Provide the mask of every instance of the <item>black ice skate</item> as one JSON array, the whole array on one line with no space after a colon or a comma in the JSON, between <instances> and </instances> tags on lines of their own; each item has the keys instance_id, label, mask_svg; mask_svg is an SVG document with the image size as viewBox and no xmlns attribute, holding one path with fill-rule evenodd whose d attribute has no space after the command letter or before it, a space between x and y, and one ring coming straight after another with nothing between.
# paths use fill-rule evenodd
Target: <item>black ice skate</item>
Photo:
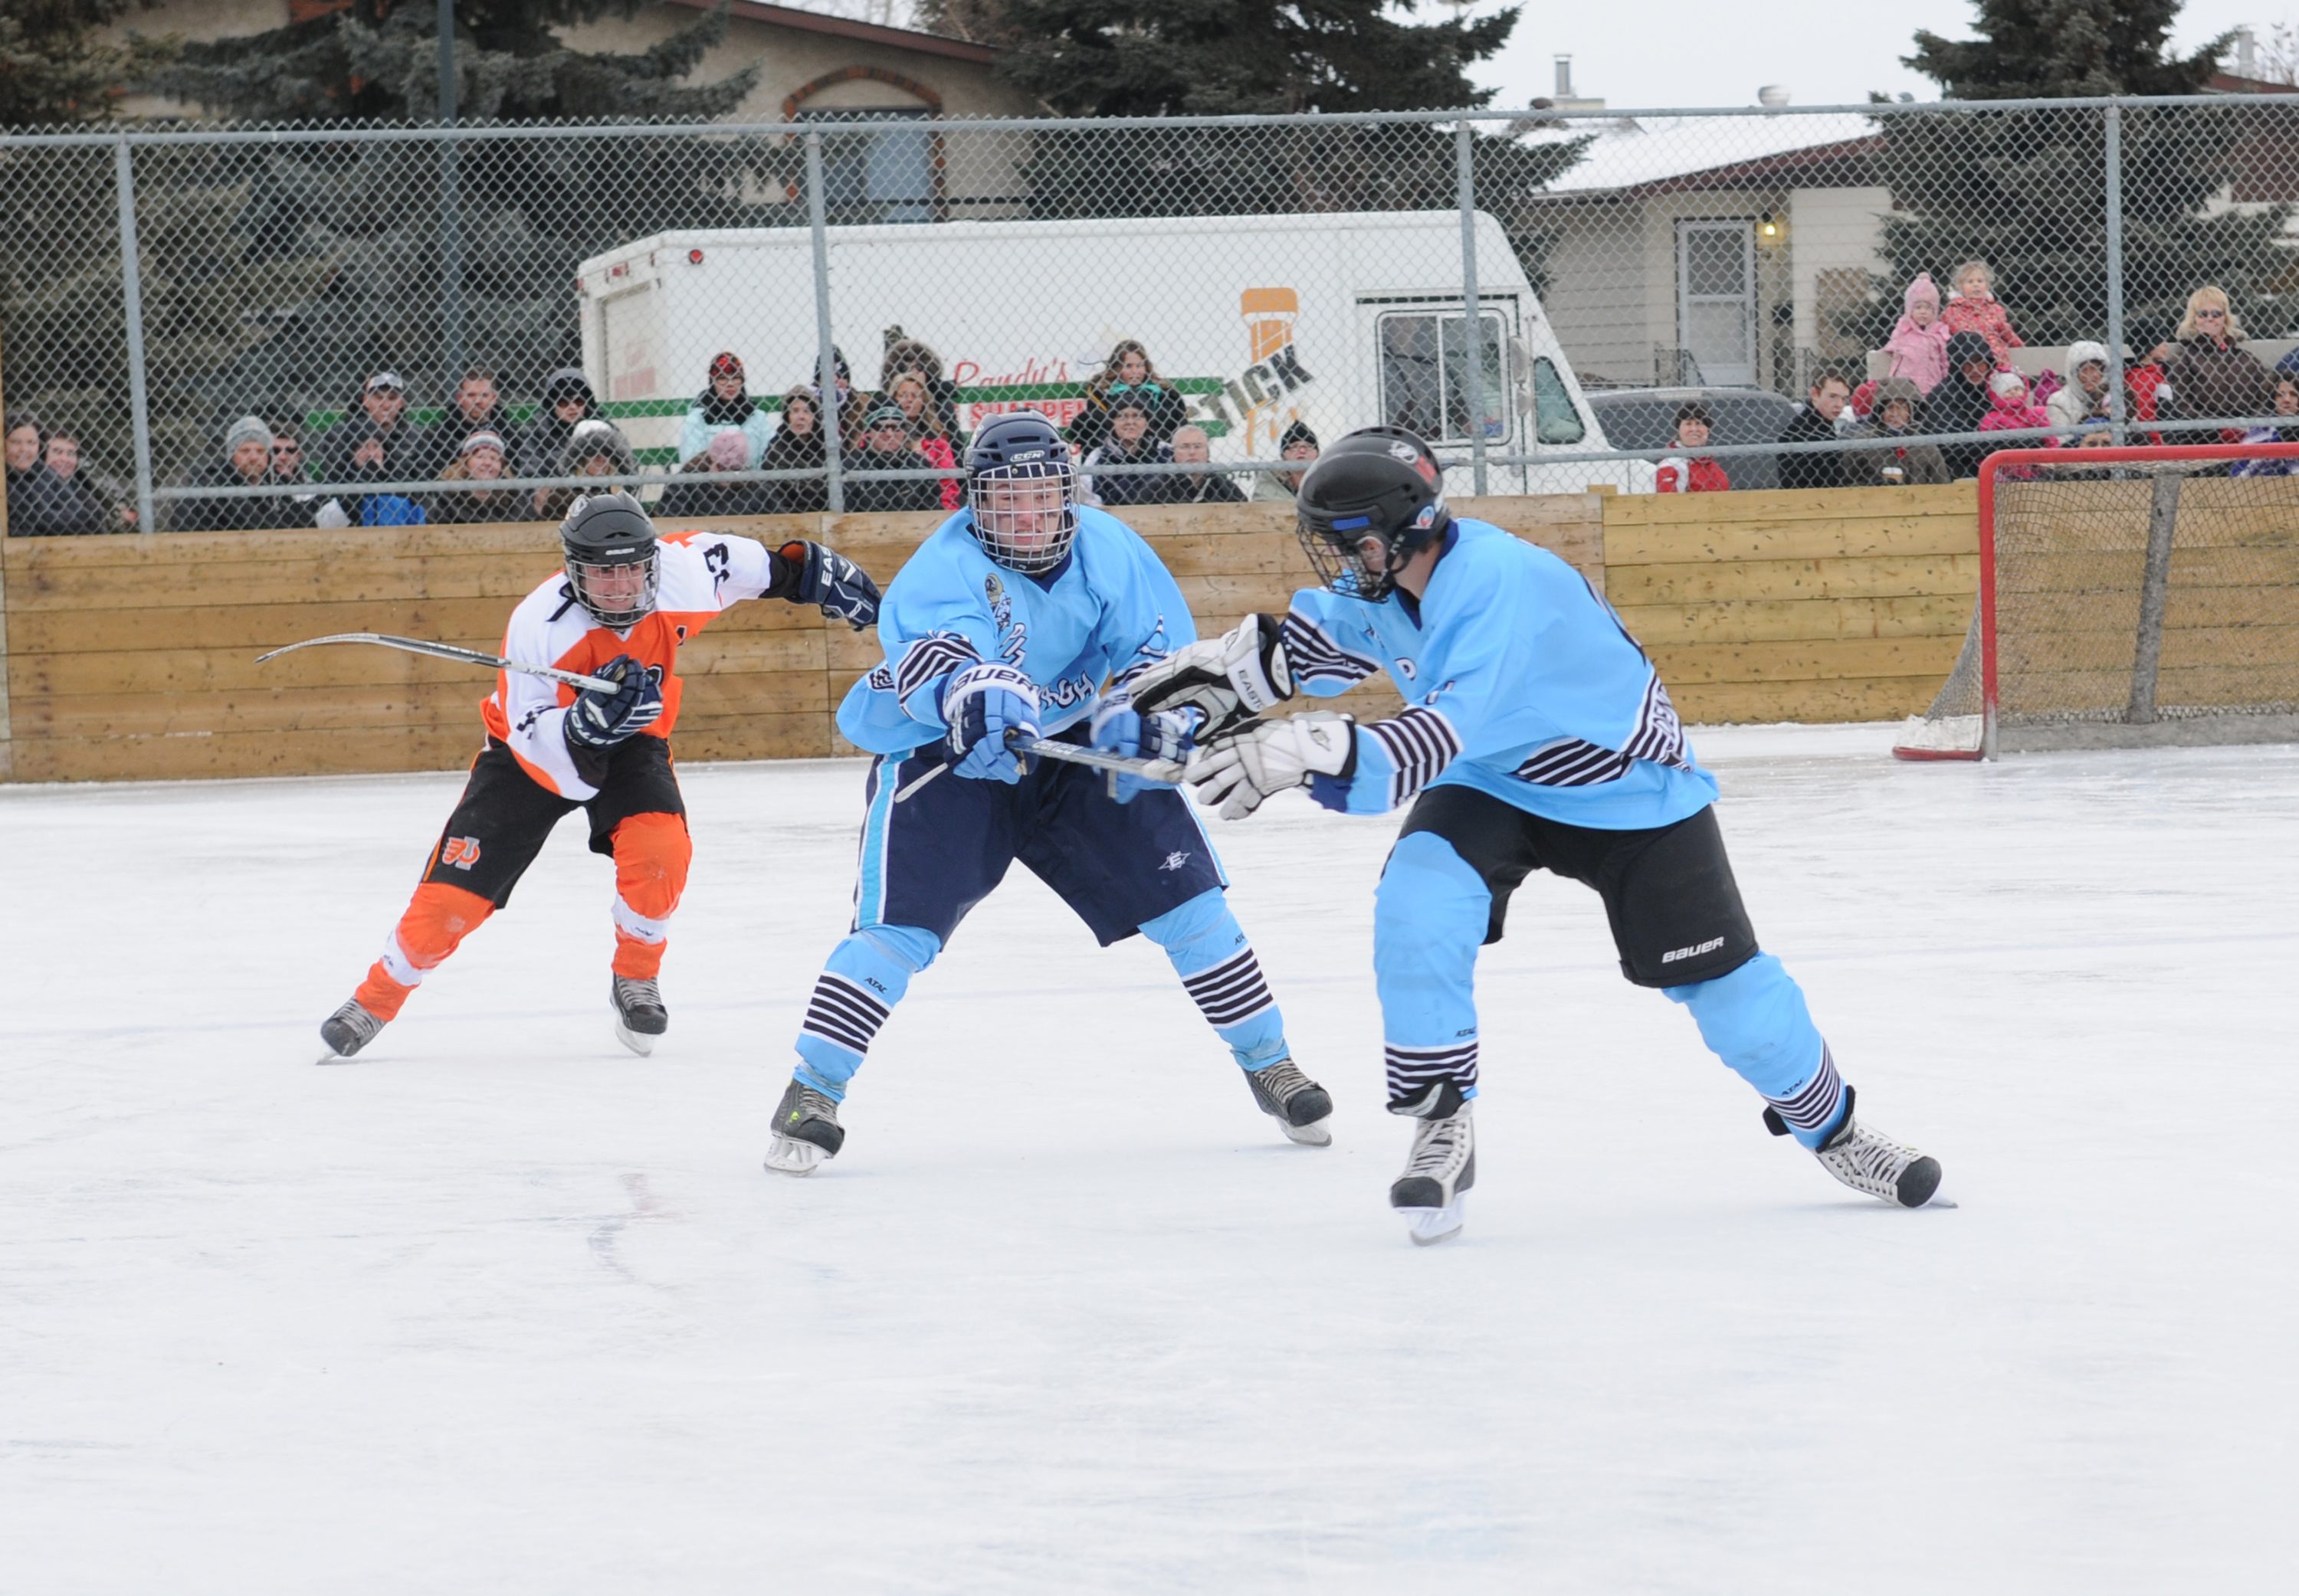
<instances>
[{"instance_id":1,"label":"black ice skate","mask_svg":"<svg viewBox=\"0 0 2299 1596\"><path fill-rule=\"evenodd\" d=\"M1415 1104L1391 1106L1391 1111L1417 1118L1411 1151L1403 1174L1391 1185L1390 1203L1408 1222L1410 1237L1416 1245L1428 1246L1457 1236L1463 1225L1465 1195L1476 1179L1471 1104L1449 1080L1427 1091Z\"/></svg>"},{"instance_id":2,"label":"black ice skate","mask_svg":"<svg viewBox=\"0 0 2299 1596\"><path fill-rule=\"evenodd\" d=\"M842 1145L844 1132L837 1119L837 1103L794 1079L788 1085L775 1114L772 1139L764 1161L767 1170L794 1176L811 1175L822 1159L835 1155Z\"/></svg>"},{"instance_id":3,"label":"black ice skate","mask_svg":"<svg viewBox=\"0 0 2299 1596\"><path fill-rule=\"evenodd\" d=\"M1938 1195L1943 1174L1939 1162L1861 1125L1854 1116L1854 1088L1847 1087L1843 1123L1814 1153L1822 1168L1841 1183L1865 1195L1907 1208L1955 1206ZM1789 1128L1777 1112L1768 1107L1764 1113L1765 1127L1775 1135L1789 1135Z\"/></svg>"},{"instance_id":4,"label":"black ice skate","mask_svg":"<svg viewBox=\"0 0 2299 1596\"><path fill-rule=\"evenodd\" d=\"M1329 1093L1306 1076L1289 1057L1245 1074L1257 1106L1277 1121L1286 1137L1298 1144L1318 1146L1330 1145L1332 1139L1329 1121L1333 1107Z\"/></svg>"},{"instance_id":5,"label":"black ice skate","mask_svg":"<svg viewBox=\"0 0 2299 1596\"><path fill-rule=\"evenodd\" d=\"M617 975L612 978L610 1000L617 1016L615 1029L618 1038L636 1054L650 1055L656 1040L668 1030L668 1015L656 979L632 979Z\"/></svg>"},{"instance_id":6,"label":"black ice skate","mask_svg":"<svg viewBox=\"0 0 2299 1596\"><path fill-rule=\"evenodd\" d=\"M354 998L346 1002L323 1022L319 1032L329 1052L315 1062L324 1065L350 1060L378 1035L386 1021L369 1012Z\"/></svg>"}]
</instances>

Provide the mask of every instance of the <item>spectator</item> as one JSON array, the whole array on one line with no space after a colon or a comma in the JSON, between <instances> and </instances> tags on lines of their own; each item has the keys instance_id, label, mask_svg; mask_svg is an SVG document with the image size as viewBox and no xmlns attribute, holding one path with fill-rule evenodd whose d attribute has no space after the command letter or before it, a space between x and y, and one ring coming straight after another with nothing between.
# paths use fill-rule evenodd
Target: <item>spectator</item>
<instances>
[{"instance_id":1,"label":"spectator","mask_svg":"<svg viewBox=\"0 0 2299 1596\"><path fill-rule=\"evenodd\" d=\"M926 378L919 371L905 368L895 375L887 387L887 398L904 414L916 446L932 466L947 470L955 470L958 458ZM942 509L953 511L959 508L963 499L963 483L956 477L945 477L937 484Z\"/></svg>"},{"instance_id":2,"label":"spectator","mask_svg":"<svg viewBox=\"0 0 2299 1596\"><path fill-rule=\"evenodd\" d=\"M753 467L749 457L749 439L738 426L725 426L710 439L702 454L681 466L681 480L667 489L656 509L656 516L682 518L772 514L777 508L775 484L714 481L718 474L746 471Z\"/></svg>"},{"instance_id":3,"label":"spectator","mask_svg":"<svg viewBox=\"0 0 2299 1596\"><path fill-rule=\"evenodd\" d=\"M1980 432L2019 431L2047 428L2052 421L2045 408L2033 402L2026 377L2015 370L1998 370L1989 378L1990 412L1977 424ZM2034 449L2055 447L2060 441L2054 437L2005 439L2003 447L2010 449ZM2004 469L2003 475L2017 479L2031 478L2035 474L2033 467L2019 467Z\"/></svg>"},{"instance_id":4,"label":"spectator","mask_svg":"<svg viewBox=\"0 0 2299 1596\"><path fill-rule=\"evenodd\" d=\"M881 371L881 389L892 394L896 378L906 373L915 373L924 380L929 398L941 423L941 435L948 440L955 452L963 450L966 439L959 424L955 385L946 378L942 360L932 348L921 341L907 336L900 326L885 328L885 351Z\"/></svg>"},{"instance_id":5,"label":"spectator","mask_svg":"<svg viewBox=\"0 0 2299 1596\"><path fill-rule=\"evenodd\" d=\"M1130 396L1141 403L1147 422L1147 435L1153 443L1165 444L1186 418L1186 406L1178 392L1159 377L1141 343L1128 338L1115 345L1103 369L1087 382L1083 409L1067 431L1067 438L1081 456L1100 445L1110 434L1114 403Z\"/></svg>"},{"instance_id":6,"label":"spectator","mask_svg":"<svg viewBox=\"0 0 2299 1596\"><path fill-rule=\"evenodd\" d=\"M1246 496L1228 475L1208 470L1183 473L1154 480L1164 484L1164 496L1156 502L1183 503L1244 503ZM1210 439L1205 429L1194 424L1186 424L1175 430L1169 446L1173 461L1178 465L1202 467L1210 463Z\"/></svg>"},{"instance_id":7,"label":"spectator","mask_svg":"<svg viewBox=\"0 0 2299 1596\"><path fill-rule=\"evenodd\" d=\"M1886 377L1878 384L1870 420L1855 436L1871 446L1848 452L1845 458L1846 479L1850 486L1946 484L1951 479L1938 447L1927 444L1911 444L1903 441L1914 434L1922 397L1917 384L1905 377Z\"/></svg>"},{"instance_id":8,"label":"spectator","mask_svg":"<svg viewBox=\"0 0 2299 1596\"><path fill-rule=\"evenodd\" d=\"M271 422L273 471L284 484L307 483L314 479L303 446L301 425L290 418ZM295 494L293 501L297 508L290 524L299 525L307 523L324 529L337 529L350 525L350 517L340 500L331 497L321 502L314 493Z\"/></svg>"},{"instance_id":9,"label":"spectator","mask_svg":"<svg viewBox=\"0 0 2299 1596\"><path fill-rule=\"evenodd\" d=\"M762 458L762 469L824 471L826 462L826 439L819 424L819 396L813 385L799 385L784 395L782 423ZM765 484L773 509L780 513L821 513L827 509L826 482L821 477L786 480Z\"/></svg>"},{"instance_id":10,"label":"spectator","mask_svg":"<svg viewBox=\"0 0 2299 1596\"><path fill-rule=\"evenodd\" d=\"M1904 292L1904 313L1883 348L1891 358L1889 376L1913 382L1921 395L1928 396L1947 375L1946 347L1952 330L1941 318L1940 293L1928 273L1918 273Z\"/></svg>"},{"instance_id":11,"label":"spectator","mask_svg":"<svg viewBox=\"0 0 2299 1596\"><path fill-rule=\"evenodd\" d=\"M542 409L523 434L518 456L518 475L540 477L556 475L557 464L577 426L597 415L595 397L583 372L571 367L552 371L545 381ZM550 490L535 490L538 509Z\"/></svg>"},{"instance_id":12,"label":"spectator","mask_svg":"<svg viewBox=\"0 0 2299 1596\"><path fill-rule=\"evenodd\" d=\"M1988 385L1996 364L1985 337L1975 332L1954 334L1948 344L1949 374L1928 398L1921 423L1925 431L1938 434L1975 434L1993 406ZM1986 445L1974 442L1938 445L1952 478L1974 477Z\"/></svg>"},{"instance_id":13,"label":"spectator","mask_svg":"<svg viewBox=\"0 0 2299 1596\"><path fill-rule=\"evenodd\" d=\"M1851 396L1851 384L1839 373L1826 369L1816 374L1809 388L1809 403L1799 407L1776 441L1783 444L1835 442L1838 437L1837 424ZM1777 467L1779 484L1782 488L1813 489L1843 486L1846 478L1840 453L1815 451L1780 455Z\"/></svg>"},{"instance_id":14,"label":"spectator","mask_svg":"<svg viewBox=\"0 0 2299 1596\"><path fill-rule=\"evenodd\" d=\"M483 428L473 432L460 443L457 458L442 469L442 480L460 485L452 491L433 496L428 506L430 521L443 524L473 524L514 522L529 519L532 500L516 490L487 486L508 476L506 441L497 431Z\"/></svg>"},{"instance_id":15,"label":"spectator","mask_svg":"<svg viewBox=\"0 0 2299 1596\"><path fill-rule=\"evenodd\" d=\"M1984 260L1973 260L1958 268L1955 280L1956 294L1945 307L1941 315L1951 334L1971 332L1979 334L1988 343L1992 358L1998 364L2005 363L2009 350L2024 346L2001 303L1995 299L1992 270Z\"/></svg>"},{"instance_id":16,"label":"spectator","mask_svg":"<svg viewBox=\"0 0 2299 1596\"><path fill-rule=\"evenodd\" d=\"M543 475L629 478L636 474L635 458L626 438L611 421L593 416L578 423L569 433L558 458ZM580 491L571 486L537 491L536 517L555 522L563 519ZM624 483L624 486L636 492L636 484Z\"/></svg>"},{"instance_id":17,"label":"spectator","mask_svg":"<svg viewBox=\"0 0 2299 1596\"><path fill-rule=\"evenodd\" d=\"M12 514L12 529L22 535L41 536L87 535L134 529L134 515L101 494L83 475L79 439L74 431L60 427L48 433L41 457L46 474L27 495L30 501L21 519Z\"/></svg>"},{"instance_id":18,"label":"spectator","mask_svg":"<svg viewBox=\"0 0 2299 1596\"><path fill-rule=\"evenodd\" d=\"M730 351L720 351L710 362L707 385L686 412L677 449L681 470L695 466L708 453L721 429L736 428L744 438L748 459L737 469L754 469L763 456L775 427L772 416L754 403L747 393L744 368L739 358ZM700 469L724 469L713 467L696 467Z\"/></svg>"},{"instance_id":19,"label":"spectator","mask_svg":"<svg viewBox=\"0 0 2299 1596\"><path fill-rule=\"evenodd\" d=\"M847 468L857 471L928 469L927 459L913 446L908 418L898 406L884 402L867 413L862 447L848 458ZM941 484L930 479L849 482L843 490L848 510L864 512L934 511L942 509Z\"/></svg>"},{"instance_id":20,"label":"spectator","mask_svg":"<svg viewBox=\"0 0 2299 1596\"><path fill-rule=\"evenodd\" d=\"M1320 457L1320 444L1313 430L1297 418L1289 425L1280 438L1280 459L1299 465L1296 470L1257 473L1249 500L1258 501L1292 503L1309 465Z\"/></svg>"},{"instance_id":21,"label":"spectator","mask_svg":"<svg viewBox=\"0 0 2299 1596\"><path fill-rule=\"evenodd\" d=\"M2070 344L2065 357L2071 381L2051 396L2045 408L2054 426L2071 431L2086 421L2109 418L2108 353L2104 344L2095 341L2078 341Z\"/></svg>"},{"instance_id":22,"label":"spectator","mask_svg":"<svg viewBox=\"0 0 2299 1596\"><path fill-rule=\"evenodd\" d=\"M2271 401L2270 377L2265 367L2240 345L2244 336L2224 291L2208 285L2191 294L2175 335L2180 344L2157 394L2159 413L2193 419L2247 419L2264 414ZM2237 441L2242 436L2242 428L2224 428L2220 441ZM2191 434L2182 441L2209 442L2214 439ZM2174 409L2164 410L2164 392L2168 390Z\"/></svg>"},{"instance_id":23,"label":"spectator","mask_svg":"<svg viewBox=\"0 0 2299 1596\"><path fill-rule=\"evenodd\" d=\"M1728 475L1713 457L1690 453L1708 446L1713 425L1710 410L1697 401L1682 404L1675 413L1672 446L1686 452L1685 456L1663 459L1656 464L1656 492L1725 492L1732 487Z\"/></svg>"},{"instance_id":24,"label":"spectator","mask_svg":"<svg viewBox=\"0 0 2299 1596\"><path fill-rule=\"evenodd\" d=\"M462 459L461 443L472 434L483 431L495 433L500 439L510 435L509 418L502 411L497 374L490 368L473 366L463 373L453 395L452 410L440 430L444 467Z\"/></svg>"},{"instance_id":25,"label":"spectator","mask_svg":"<svg viewBox=\"0 0 2299 1596\"><path fill-rule=\"evenodd\" d=\"M371 373L363 385L357 408L324 438L322 470L329 481L384 483L431 477L438 468L431 431L407 419L403 381L396 373L386 369ZM366 494L359 500L354 514L362 525L409 525L423 520L421 507L403 492Z\"/></svg>"},{"instance_id":26,"label":"spectator","mask_svg":"<svg viewBox=\"0 0 2299 1596\"><path fill-rule=\"evenodd\" d=\"M1150 403L1130 391L1113 400L1108 413L1109 435L1085 458L1083 467L1086 479L1080 494L1084 501L1109 508L1164 502L1167 479L1148 475L1102 475L1107 467L1174 463L1171 448L1149 437Z\"/></svg>"},{"instance_id":27,"label":"spectator","mask_svg":"<svg viewBox=\"0 0 2299 1596\"><path fill-rule=\"evenodd\" d=\"M2248 443L2299 442L2299 376L2278 370L2275 376L2271 413L2278 418L2276 424L2255 426L2245 432L2242 441ZM2299 457L2258 458L2236 461L2229 474L2234 476L2299 475Z\"/></svg>"},{"instance_id":28,"label":"spectator","mask_svg":"<svg viewBox=\"0 0 2299 1596\"><path fill-rule=\"evenodd\" d=\"M5 486L11 533L18 532L17 523L28 515L35 495L43 491L37 486L37 474L46 470L41 459L46 442L46 430L36 417L21 412L6 415L4 425Z\"/></svg>"},{"instance_id":29,"label":"spectator","mask_svg":"<svg viewBox=\"0 0 2299 1596\"><path fill-rule=\"evenodd\" d=\"M170 529L177 531L227 531L256 530L311 525L310 510L291 494L177 500L170 510ZM235 422L225 436L223 457L194 476L187 486L235 489L285 485L271 467L271 434L261 418L250 415Z\"/></svg>"}]
</instances>

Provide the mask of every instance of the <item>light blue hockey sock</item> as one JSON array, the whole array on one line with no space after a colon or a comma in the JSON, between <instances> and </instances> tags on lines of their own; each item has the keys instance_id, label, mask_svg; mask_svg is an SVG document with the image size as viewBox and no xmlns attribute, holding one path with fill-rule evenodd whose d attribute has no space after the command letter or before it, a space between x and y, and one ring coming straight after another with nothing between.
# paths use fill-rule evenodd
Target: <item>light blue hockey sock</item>
<instances>
[{"instance_id":1,"label":"light blue hockey sock","mask_svg":"<svg viewBox=\"0 0 2299 1596\"><path fill-rule=\"evenodd\" d=\"M861 1064L873 1039L905 992L911 976L929 966L940 950L940 942L930 931L912 927L875 926L851 933L834 949L816 985L795 1046L801 1061L793 1072L798 1080L835 1101L842 1101L847 1086Z\"/></svg>"},{"instance_id":2,"label":"light blue hockey sock","mask_svg":"<svg viewBox=\"0 0 2299 1596\"><path fill-rule=\"evenodd\" d=\"M1812 1021L1802 992L1774 955L1763 953L1727 975L1708 981L1664 989L1665 996L1689 1008L1709 1048L1766 1098L1801 1144L1814 1148L1837 1129L1844 1109L1845 1089L1822 1038Z\"/></svg>"},{"instance_id":3,"label":"light blue hockey sock","mask_svg":"<svg viewBox=\"0 0 2299 1596\"><path fill-rule=\"evenodd\" d=\"M1163 947L1188 992L1243 1070L1257 1071L1288 1056L1282 1014L1266 982L1250 944L1229 908L1223 889L1212 888L1140 927L1141 933Z\"/></svg>"},{"instance_id":4,"label":"light blue hockey sock","mask_svg":"<svg viewBox=\"0 0 2299 1596\"><path fill-rule=\"evenodd\" d=\"M1474 964L1489 924L1491 899L1486 882L1443 839L1429 831L1402 836L1391 853L1376 893L1374 963L1383 1021L1389 1105L1392 1112L1418 1112L1449 1082L1469 1099L1478 1095L1479 1034L1473 988Z\"/></svg>"}]
</instances>

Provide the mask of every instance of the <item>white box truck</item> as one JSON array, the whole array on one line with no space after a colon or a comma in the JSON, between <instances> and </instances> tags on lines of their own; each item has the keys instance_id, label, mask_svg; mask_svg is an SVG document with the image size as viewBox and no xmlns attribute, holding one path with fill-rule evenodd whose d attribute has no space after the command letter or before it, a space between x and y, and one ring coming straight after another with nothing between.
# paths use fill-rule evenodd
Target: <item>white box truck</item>
<instances>
[{"instance_id":1,"label":"white box truck","mask_svg":"<svg viewBox=\"0 0 2299 1596\"><path fill-rule=\"evenodd\" d=\"M1374 420L1403 421L1452 454L1470 447L1462 236L1456 211L842 226L827 231L832 328L859 385L875 388L888 335L917 338L940 354L968 431L992 412L1029 406L1065 424L1081 409L1083 386L1121 338L1138 339L1212 436L1216 459L1274 459L1286 426L1299 419L1326 441ZM585 260L578 269L584 361L592 385L652 459L663 459L716 351L731 349L743 360L752 397L766 400L813 376L818 338L811 233L797 227L666 232ZM1476 216L1482 424L1490 451L1537 457L1606 449L1605 435L1498 220ZM1647 491L1652 467L1631 461L1539 465L1490 471L1494 492L1578 492L1596 483Z\"/></svg>"}]
</instances>

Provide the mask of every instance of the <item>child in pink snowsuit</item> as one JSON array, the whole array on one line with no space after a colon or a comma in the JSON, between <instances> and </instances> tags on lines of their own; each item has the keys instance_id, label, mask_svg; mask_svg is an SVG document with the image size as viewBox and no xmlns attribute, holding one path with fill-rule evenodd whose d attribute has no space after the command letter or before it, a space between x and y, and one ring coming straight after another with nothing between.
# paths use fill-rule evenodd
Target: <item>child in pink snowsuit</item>
<instances>
[{"instance_id":1,"label":"child in pink snowsuit","mask_svg":"<svg viewBox=\"0 0 2299 1596\"><path fill-rule=\"evenodd\" d=\"M1974 260L1959 268L1954 283L1959 296L1947 302L1941 317L1951 333L1971 331L1985 336L1999 363L2004 360L2008 351L2024 344L2013 327L2003 305L1994 297L1992 270L1984 261Z\"/></svg>"},{"instance_id":2,"label":"child in pink snowsuit","mask_svg":"<svg viewBox=\"0 0 2299 1596\"><path fill-rule=\"evenodd\" d=\"M2026 379L2016 370L2000 370L1989 379L1991 409L1978 423L1979 432L2047 428L2054 426L2046 409L2032 401ZM2054 437L2006 440L2005 448L2027 449L2059 446L2060 439ZM2033 467L2008 467L2000 474L2010 479L2031 479L2038 474Z\"/></svg>"},{"instance_id":3,"label":"child in pink snowsuit","mask_svg":"<svg viewBox=\"0 0 2299 1596\"><path fill-rule=\"evenodd\" d=\"M1941 318L1940 293L1928 273L1919 273L1904 293L1904 313L1883 349L1892 358L1888 376L1913 381L1921 394L1928 396L1947 374L1946 345L1952 330Z\"/></svg>"}]
</instances>

